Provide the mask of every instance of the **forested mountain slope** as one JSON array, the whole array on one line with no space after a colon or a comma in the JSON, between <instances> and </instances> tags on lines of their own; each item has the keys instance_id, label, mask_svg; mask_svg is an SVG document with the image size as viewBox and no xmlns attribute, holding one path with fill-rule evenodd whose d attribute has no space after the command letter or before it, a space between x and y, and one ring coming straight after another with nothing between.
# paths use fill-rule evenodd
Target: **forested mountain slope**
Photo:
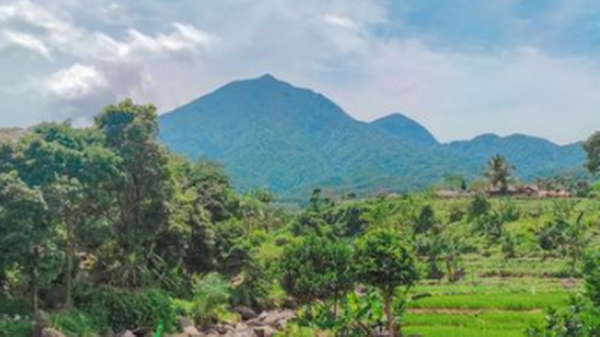
<instances>
[{"instance_id":1,"label":"forested mountain slope","mask_svg":"<svg viewBox=\"0 0 600 337\"><path fill-rule=\"evenodd\" d=\"M370 123L356 121L329 99L311 90L299 88L268 75L259 78L232 82L160 117L161 140L173 150L193 159L203 157L222 162L237 188L242 190L265 187L281 195L304 193L317 186L364 192L380 190L404 190L424 187L450 174L477 175L488 158L497 153L504 154L517 165L519 176L529 178L539 175L549 175L582 166L583 152L578 145L562 147L542 139L517 135L506 138L488 135L468 141L440 144L425 127L401 114L393 114Z\"/></svg>"}]
</instances>

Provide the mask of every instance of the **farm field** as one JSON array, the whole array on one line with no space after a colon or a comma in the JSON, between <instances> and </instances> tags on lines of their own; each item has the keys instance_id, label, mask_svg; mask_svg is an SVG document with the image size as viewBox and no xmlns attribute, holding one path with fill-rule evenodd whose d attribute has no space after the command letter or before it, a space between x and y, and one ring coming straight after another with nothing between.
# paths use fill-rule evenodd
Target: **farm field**
<instances>
[{"instance_id":1,"label":"farm field","mask_svg":"<svg viewBox=\"0 0 600 337\"><path fill-rule=\"evenodd\" d=\"M475 255L467 257L465 264L466 269L472 271L465 279L455 283L423 281L413 289L412 294L416 299L410 302L409 307L403 321L405 334L431 337L496 336L524 336L527 329L541 324L546 310L550 308L560 308L567 304L570 296L583 289L581 283L578 279L550 277L545 273L558 273L568 267L566 261L559 259L552 259L544 261L534 258L517 258L507 263L493 258L484 258ZM486 276L495 274L509 276Z\"/></svg>"}]
</instances>

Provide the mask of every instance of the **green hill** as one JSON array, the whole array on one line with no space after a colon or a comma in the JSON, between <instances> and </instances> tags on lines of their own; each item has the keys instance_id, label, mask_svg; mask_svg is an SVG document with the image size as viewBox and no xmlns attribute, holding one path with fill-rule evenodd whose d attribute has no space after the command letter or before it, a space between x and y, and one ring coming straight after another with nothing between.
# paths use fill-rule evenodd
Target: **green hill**
<instances>
[{"instance_id":1,"label":"green hill","mask_svg":"<svg viewBox=\"0 0 600 337\"><path fill-rule=\"evenodd\" d=\"M579 147L562 147L544 140L518 136L488 140L488 136L477 138L471 141L440 144L426 128L402 115L394 114L371 123L357 121L344 112L339 106L322 95L307 89L298 88L268 75L259 78L233 82L160 117L161 140L173 150L193 159L203 157L222 162L237 188L244 190L260 187L265 187L280 195L288 197L305 193L317 186L368 193L379 190L400 191L424 187L450 174L477 175L486 160L494 154L507 152L524 178L541 174L548 175L581 165L583 153ZM520 159L533 159L525 164Z\"/></svg>"}]
</instances>

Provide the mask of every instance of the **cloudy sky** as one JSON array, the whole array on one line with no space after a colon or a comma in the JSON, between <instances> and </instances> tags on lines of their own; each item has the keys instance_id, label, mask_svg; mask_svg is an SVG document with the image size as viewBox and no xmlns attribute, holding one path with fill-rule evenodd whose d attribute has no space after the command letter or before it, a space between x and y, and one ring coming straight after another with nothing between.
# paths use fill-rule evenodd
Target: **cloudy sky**
<instances>
[{"instance_id":1,"label":"cloudy sky","mask_svg":"<svg viewBox=\"0 0 600 337\"><path fill-rule=\"evenodd\" d=\"M368 121L395 111L401 112L423 123L443 141L469 138L481 133L493 132L501 134L524 133L545 137L560 143L581 140L600 127L600 2L596 0L401 0L70 0L0 0L0 127L32 125L41 121L70 119L77 124L85 124L102 106L126 97L156 104L161 112L168 111L235 79L256 77L268 73L302 87L309 87L330 97L355 118Z\"/></svg>"}]
</instances>

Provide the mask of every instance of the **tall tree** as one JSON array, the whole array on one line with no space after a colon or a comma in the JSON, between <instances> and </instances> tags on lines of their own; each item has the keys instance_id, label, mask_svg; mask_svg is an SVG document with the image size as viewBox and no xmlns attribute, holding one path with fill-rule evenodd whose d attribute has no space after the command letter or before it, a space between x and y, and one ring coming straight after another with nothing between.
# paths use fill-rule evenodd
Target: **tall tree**
<instances>
[{"instance_id":1,"label":"tall tree","mask_svg":"<svg viewBox=\"0 0 600 337\"><path fill-rule=\"evenodd\" d=\"M597 174L600 169L600 131L598 131L588 138L588 139L583 145L584 148L587 154L587 161L586 165L589 172L593 175Z\"/></svg>"},{"instance_id":2,"label":"tall tree","mask_svg":"<svg viewBox=\"0 0 600 337\"><path fill-rule=\"evenodd\" d=\"M69 308L72 304L72 282L77 244L84 246L83 233L91 231L91 227L108 212L109 202L103 194L103 186L116 176L117 158L109 151L102 146L102 135L93 129L73 129L68 123L60 124L49 123L38 126L19 143L19 151L13 160L21 178L31 187L40 189L43 193L53 220L56 224L64 227L65 237L66 268L65 273L66 303Z\"/></svg>"},{"instance_id":3,"label":"tall tree","mask_svg":"<svg viewBox=\"0 0 600 337\"><path fill-rule=\"evenodd\" d=\"M120 167L121 173L110 189L116 201L116 214L115 225L118 244L121 250L118 254L120 261L116 264L122 269L118 272L122 277L121 284L132 286L137 286L143 283L143 275L153 263L163 258L156 254L156 237L170 230L169 216L171 212L175 186L173 182L170 168L168 151L157 142L158 126L156 108L151 105L137 105L128 99L116 105L107 106L95 119L96 126L104 133L106 146L121 158Z\"/></svg>"},{"instance_id":4,"label":"tall tree","mask_svg":"<svg viewBox=\"0 0 600 337\"><path fill-rule=\"evenodd\" d=\"M29 284L28 288L31 298L31 307L35 312L38 308L38 295L41 281L40 270L42 266L48 267L50 258L58 259L55 248L56 233L45 200L39 190L30 188L17 176L16 171L8 174L0 174L0 266L15 264L26 272Z\"/></svg>"},{"instance_id":5,"label":"tall tree","mask_svg":"<svg viewBox=\"0 0 600 337\"><path fill-rule=\"evenodd\" d=\"M487 164L484 174L490 181L491 185L495 187L499 187L502 194L506 194L508 191L509 183L511 182L515 167L507 161L505 157L501 155L494 155Z\"/></svg>"},{"instance_id":6,"label":"tall tree","mask_svg":"<svg viewBox=\"0 0 600 337\"><path fill-rule=\"evenodd\" d=\"M399 287L403 287L407 290L415 283L418 277L413 256L407 246L399 238L395 231L389 230L375 230L358 239L355 249L355 266L358 280L377 288L380 292L383 299L384 309L386 315L389 333L390 337L396 336L396 329L401 331L398 327L392 307L395 293Z\"/></svg>"}]
</instances>

